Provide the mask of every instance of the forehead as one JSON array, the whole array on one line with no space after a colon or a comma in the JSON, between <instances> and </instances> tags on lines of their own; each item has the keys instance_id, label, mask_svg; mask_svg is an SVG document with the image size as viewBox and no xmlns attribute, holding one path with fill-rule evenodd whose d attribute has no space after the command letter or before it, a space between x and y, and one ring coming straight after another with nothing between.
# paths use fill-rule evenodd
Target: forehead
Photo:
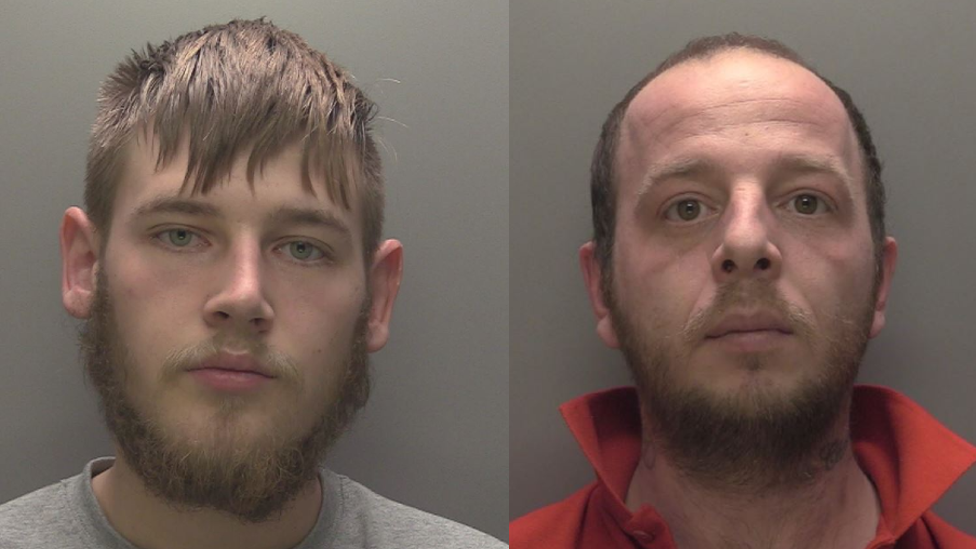
<instances>
[{"instance_id":1,"label":"forehead","mask_svg":"<svg viewBox=\"0 0 976 549\"><path fill-rule=\"evenodd\" d=\"M627 165L641 164L673 154L694 152L723 140L746 146L753 144L765 148L780 148L775 153L796 153L833 156L853 169L860 163L856 137L843 105L833 91L816 75L793 62L749 49L738 49L719 53L704 59L686 61L662 73L641 90L629 106L622 123L618 158L626 172Z\"/></svg>"},{"instance_id":2,"label":"forehead","mask_svg":"<svg viewBox=\"0 0 976 549\"><path fill-rule=\"evenodd\" d=\"M246 148L230 160L226 173L218 176L206 190L194 193L193 177L185 183L191 154L186 139L182 140L172 157L163 163L159 162L159 141L140 132L122 150L123 165L115 195L114 216L126 216L145 202L163 196L193 198L206 202L231 200L236 202L247 201L247 209L257 209L265 205L272 207L285 203L302 204L327 210L352 222L359 221L359 194L356 184L345 185L351 211L329 198L324 174L311 170L311 189L304 183L303 170L304 159L301 144L297 141L285 147L256 169L251 182L247 178L247 166L251 151Z\"/></svg>"}]
</instances>

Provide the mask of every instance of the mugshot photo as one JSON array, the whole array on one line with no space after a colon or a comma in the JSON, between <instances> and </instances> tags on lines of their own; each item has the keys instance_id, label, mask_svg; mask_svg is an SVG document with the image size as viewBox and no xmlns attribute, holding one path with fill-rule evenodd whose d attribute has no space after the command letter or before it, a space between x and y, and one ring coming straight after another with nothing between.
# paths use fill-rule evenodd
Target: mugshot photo
<instances>
[{"instance_id":1,"label":"mugshot photo","mask_svg":"<svg viewBox=\"0 0 976 549\"><path fill-rule=\"evenodd\" d=\"M284 5L226 0L201 5L107 1L78 4L5 2L0 37L5 49L0 99L5 144L0 165L8 195L0 203L3 346L10 351L0 377L0 464L0 547L215 547L500 547L508 538L508 2L295 2Z\"/></svg>"},{"instance_id":2,"label":"mugshot photo","mask_svg":"<svg viewBox=\"0 0 976 549\"><path fill-rule=\"evenodd\" d=\"M974 368L973 218L972 135L976 127L976 72L971 35L976 9L963 2L658 2L560 5L540 0L511 4L511 133L511 542L514 547L701 547L708 546L861 547L867 546L970 547L976 527Z\"/></svg>"}]
</instances>

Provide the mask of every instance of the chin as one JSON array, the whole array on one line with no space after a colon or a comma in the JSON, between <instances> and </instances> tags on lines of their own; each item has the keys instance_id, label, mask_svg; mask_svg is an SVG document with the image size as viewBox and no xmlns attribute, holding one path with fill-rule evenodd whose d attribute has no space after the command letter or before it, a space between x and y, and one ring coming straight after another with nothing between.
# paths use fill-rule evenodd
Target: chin
<instances>
[{"instance_id":1,"label":"chin","mask_svg":"<svg viewBox=\"0 0 976 549\"><path fill-rule=\"evenodd\" d=\"M210 403L195 402L182 404L179 408L170 408L168 412L164 410L157 410L146 419L158 418L161 431L174 441L181 440L195 441L199 444L214 445L238 445L249 446L256 441L287 435L280 427L284 424L294 427L294 422L282 422L264 410L251 406L222 406L216 407Z\"/></svg>"},{"instance_id":2,"label":"chin","mask_svg":"<svg viewBox=\"0 0 976 549\"><path fill-rule=\"evenodd\" d=\"M762 367L749 367L727 372L720 376L713 376L710 382L702 383L689 380L687 387L690 392L704 391L713 402L729 409L744 412L755 412L759 410L767 410L785 407L815 382L793 372L785 372L781 369Z\"/></svg>"}]
</instances>

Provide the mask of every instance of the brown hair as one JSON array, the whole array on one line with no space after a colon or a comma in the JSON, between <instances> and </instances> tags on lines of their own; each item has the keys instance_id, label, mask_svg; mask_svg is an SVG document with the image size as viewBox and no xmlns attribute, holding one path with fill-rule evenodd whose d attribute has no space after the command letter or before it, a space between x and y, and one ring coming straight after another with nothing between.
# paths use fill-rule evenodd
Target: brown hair
<instances>
[{"instance_id":1,"label":"brown hair","mask_svg":"<svg viewBox=\"0 0 976 549\"><path fill-rule=\"evenodd\" d=\"M809 70L827 84L841 101L853 126L864 160L868 202L868 212L873 241L876 266L876 277L880 275L885 227L885 192L881 176L882 167L866 121L847 92L819 74L794 51L778 41L760 37L731 33L726 35L701 38L691 41L681 50L671 55L652 72L630 89L623 99L612 109L604 124L594 155L591 167L591 197L596 257L602 269L604 292L607 293L612 270L611 262L614 239L616 195L614 185L616 154L623 119L631 102L644 87L663 72L686 61L705 59L727 50L738 48L750 49L788 60Z\"/></svg>"},{"instance_id":2,"label":"brown hair","mask_svg":"<svg viewBox=\"0 0 976 549\"><path fill-rule=\"evenodd\" d=\"M377 107L350 80L350 75L296 35L261 19L251 21L235 20L226 24L210 26L130 55L104 82L99 93L99 110L90 138L84 197L89 216L104 240L109 233L113 204L122 170L126 144L141 131L158 139L157 168L169 163L185 140L189 145L189 163L182 190L204 194L229 173L235 157L250 148L246 177L253 187L254 172L296 140L303 145L302 162L303 189L313 194L312 176L324 176L327 194L332 201L349 211L353 189L359 194L364 222L363 244L367 266L381 236L384 203L381 163L370 129Z\"/></svg>"}]
</instances>

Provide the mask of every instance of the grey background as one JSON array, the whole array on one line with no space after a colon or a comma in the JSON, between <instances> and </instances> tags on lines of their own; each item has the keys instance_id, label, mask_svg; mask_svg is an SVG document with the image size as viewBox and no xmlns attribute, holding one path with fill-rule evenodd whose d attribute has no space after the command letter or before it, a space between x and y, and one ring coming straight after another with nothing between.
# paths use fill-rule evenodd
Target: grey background
<instances>
[{"instance_id":1,"label":"grey background","mask_svg":"<svg viewBox=\"0 0 976 549\"><path fill-rule=\"evenodd\" d=\"M588 165L604 117L625 92L668 55L695 37L737 30L777 38L795 48L828 77L851 92L869 121L885 164L891 233L899 240L901 254L885 329L869 348L860 381L888 385L909 395L962 437L976 442L976 336L976 300L973 289L976 191L973 149L976 129L975 3L965 0L780 1L776 0L559 2L526 0L511 3L511 228L510 257L511 517L563 498L592 480L593 474L557 413L559 403L595 389L629 383L622 360L598 341L577 262L577 249L591 234L588 182ZM972 470L935 506L939 515L967 531L976 533L976 471Z\"/></svg>"},{"instance_id":2,"label":"grey background","mask_svg":"<svg viewBox=\"0 0 976 549\"><path fill-rule=\"evenodd\" d=\"M100 82L129 51L214 23L265 15L280 26L297 32L355 74L359 83L380 105L380 114L399 122L380 122L378 131L387 148L388 212L387 236L401 238L405 248L405 277L395 309L390 344L374 357L375 391L362 417L329 459L332 466L386 496L471 525L507 540L508 474L508 4L505 0L394 2L300 0L285 3L239 0L201 2L135 1L36 2L3 0L0 4L0 204L0 342L5 355L0 373L0 503L78 472L89 458L111 453L110 440L99 419L92 394L86 389L75 346L76 324L62 311L57 230L64 208L81 202L86 144Z\"/></svg>"}]
</instances>

